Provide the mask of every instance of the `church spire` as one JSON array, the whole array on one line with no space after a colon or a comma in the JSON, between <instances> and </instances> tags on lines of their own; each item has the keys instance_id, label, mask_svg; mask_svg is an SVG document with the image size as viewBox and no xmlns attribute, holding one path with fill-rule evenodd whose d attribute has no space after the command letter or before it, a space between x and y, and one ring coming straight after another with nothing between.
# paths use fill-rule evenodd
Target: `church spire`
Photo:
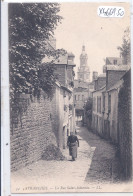
<instances>
[{"instance_id":1,"label":"church spire","mask_svg":"<svg viewBox=\"0 0 133 196\"><path fill-rule=\"evenodd\" d=\"M87 54L85 51L85 45L83 45L82 48L82 52L80 56L80 67L85 66L87 66L88 55Z\"/></svg>"},{"instance_id":2,"label":"church spire","mask_svg":"<svg viewBox=\"0 0 133 196\"><path fill-rule=\"evenodd\" d=\"M85 51L85 45L82 46L82 51Z\"/></svg>"},{"instance_id":3,"label":"church spire","mask_svg":"<svg viewBox=\"0 0 133 196\"><path fill-rule=\"evenodd\" d=\"M83 43L82 47L82 51L80 55L80 67L78 73L78 79L80 79L82 81L86 82L90 82L90 71L88 65L88 61L87 63L88 59L88 56L85 50L85 46Z\"/></svg>"}]
</instances>

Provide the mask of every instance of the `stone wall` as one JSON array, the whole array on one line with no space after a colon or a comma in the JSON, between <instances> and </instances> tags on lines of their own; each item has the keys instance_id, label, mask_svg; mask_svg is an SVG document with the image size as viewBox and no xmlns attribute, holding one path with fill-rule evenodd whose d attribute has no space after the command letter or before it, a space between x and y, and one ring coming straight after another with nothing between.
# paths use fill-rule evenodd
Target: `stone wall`
<instances>
[{"instance_id":1,"label":"stone wall","mask_svg":"<svg viewBox=\"0 0 133 196\"><path fill-rule=\"evenodd\" d=\"M57 140L56 135L53 130L52 132L51 109L51 101L42 95L39 99L35 98L31 99L29 95L21 95L16 99L15 104L12 108L11 115L11 129L10 133L11 153L11 170L13 171L32 163L33 162L39 160L42 156L47 146L51 144L57 145Z\"/></svg>"},{"instance_id":2,"label":"stone wall","mask_svg":"<svg viewBox=\"0 0 133 196\"><path fill-rule=\"evenodd\" d=\"M60 108L62 109L59 108L63 106L61 105L63 104L62 101L63 94L61 94L62 92L59 86L57 85L56 84L56 88L54 96L51 102L51 113L52 127L57 139L57 144L59 148L60 146L60 134L61 136L60 130L61 132L60 127L61 122L62 124L64 123L62 122L63 120L61 121L61 117L60 110L62 110L64 109ZM60 105L60 107L58 106Z\"/></svg>"},{"instance_id":3,"label":"stone wall","mask_svg":"<svg viewBox=\"0 0 133 196\"><path fill-rule=\"evenodd\" d=\"M73 71L72 73L73 67L71 66L67 66L67 78L69 82L73 81Z\"/></svg>"},{"instance_id":4,"label":"stone wall","mask_svg":"<svg viewBox=\"0 0 133 196\"><path fill-rule=\"evenodd\" d=\"M119 144L120 156L122 166L122 170L124 175L124 179L129 180L133 179L132 178L132 125L131 121L132 117L131 112L131 75L130 77L131 72L127 72L124 77L124 81L123 88L122 87L119 93L119 101L118 114L119 118L118 119L118 140Z\"/></svg>"}]
</instances>

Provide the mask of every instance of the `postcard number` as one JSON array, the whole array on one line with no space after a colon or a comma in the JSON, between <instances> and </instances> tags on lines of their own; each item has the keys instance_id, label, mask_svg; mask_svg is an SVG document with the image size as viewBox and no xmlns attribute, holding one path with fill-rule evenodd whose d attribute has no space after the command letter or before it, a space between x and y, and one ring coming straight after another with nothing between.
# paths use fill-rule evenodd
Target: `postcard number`
<instances>
[{"instance_id":1,"label":"postcard number","mask_svg":"<svg viewBox=\"0 0 133 196\"><path fill-rule=\"evenodd\" d=\"M98 16L103 17L123 17L125 13L125 11L123 7L111 6L99 6L97 10L97 12Z\"/></svg>"}]
</instances>

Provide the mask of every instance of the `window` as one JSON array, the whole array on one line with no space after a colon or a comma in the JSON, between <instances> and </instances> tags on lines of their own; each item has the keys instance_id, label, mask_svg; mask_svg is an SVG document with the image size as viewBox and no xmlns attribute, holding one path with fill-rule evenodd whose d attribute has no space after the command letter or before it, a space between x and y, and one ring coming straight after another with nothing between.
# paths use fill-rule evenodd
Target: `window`
<instances>
[{"instance_id":1,"label":"window","mask_svg":"<svg viewBox=\"0 0 133 196\"><path fill-rule=\"evenodd\" d=\"M76 94L75 96L75 101L76 99Z\"/></svg>"},{"instance_id":2,"label":"window","mask_svg":"<svg viewBox=\"0 0 133 196\"><path fill-rule=\"evenodd\" d=\"M93 111L96 111L96 98L94 96L93 101Z\"/></svg>"},{"instance_id":3,"label":"window","mask_svg":"<svg viewBox=\"0 0 133 196\"><path fill-rule=\"evenodd\" d=\"M118 64L117 63L117 60L114 60L114 65Z\"/></svg>"},{"instance_id":4,"label":"window","mask_svg":"<svg viewBox=\"0 0 133 196\"><path fill-rule=\"evenodd\" d=\"M103 111L105 111L105 95L103 95Z\"/></svg>"},{"instance_id":5,"label":"window","mask_svg":"<svg viewBox=\"0 0 133 196\"><path fill-rule=\"evenodd\" d=\"M111 110L111 95L108 95L108 111L110 114Z\"/></svg>"},{"instance_id":6,"label":"window","mask_svg":"<svg viewBox=\"0 0 133 196\"><path fill-rule=\"evenodd\" d=\"M98 96L97 99L97 112L100 113L101 113L101 97Z\"/></svg>"},{"instance_id":7,"label":"window","mask_svg":"<svg viewBox=\"0 0 133 196\"><path fill-rule=\"evenodd\" d=\"M78 100L80 100L80 95L78 95Z\"/></svg>"},{"instance_id":8,"label":"window","mask_svg":"<svg viewBox=\"0 0 133 196\"><path fill-rule=\"evenodd\" d=\"M82 101L84 101L84 95L82 95Z\"/></svg>"}]
</instances>

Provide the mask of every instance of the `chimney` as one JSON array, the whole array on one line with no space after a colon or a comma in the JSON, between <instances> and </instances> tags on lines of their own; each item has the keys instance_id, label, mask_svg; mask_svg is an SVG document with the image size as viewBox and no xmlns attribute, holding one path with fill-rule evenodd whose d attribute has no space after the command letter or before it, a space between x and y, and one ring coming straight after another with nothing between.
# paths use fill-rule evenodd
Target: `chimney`
<instances>
[{"instance_id":1,"label":"chimney","mask_svg":"<svg viewBox=\"0 0 133 196\"><path fill-rule=\"evenodd\" d=\"M98 76L98 72L95 71L93 72L92 81L96 80Z\"/></svg>"},{"instance_id":2,"label":"chimney","mask_svg":"<svg viewBox=\"0 0 133 196\"><path fill-rule=\"evenodd\" d=\"M75 58L74 54L70 52L69 54L68 52L68 61L74 63L74 58Z\"/></svg>"},{"instance_id":3,"label":"chimney","mask_svg":"<svg viewBox=\"0 0 133 196\"><path fill-rule=\"evenodd\" d=\"M107 65L104 65L103 68L103 73L106 73Z\"/></svg>"}]
</instances>

